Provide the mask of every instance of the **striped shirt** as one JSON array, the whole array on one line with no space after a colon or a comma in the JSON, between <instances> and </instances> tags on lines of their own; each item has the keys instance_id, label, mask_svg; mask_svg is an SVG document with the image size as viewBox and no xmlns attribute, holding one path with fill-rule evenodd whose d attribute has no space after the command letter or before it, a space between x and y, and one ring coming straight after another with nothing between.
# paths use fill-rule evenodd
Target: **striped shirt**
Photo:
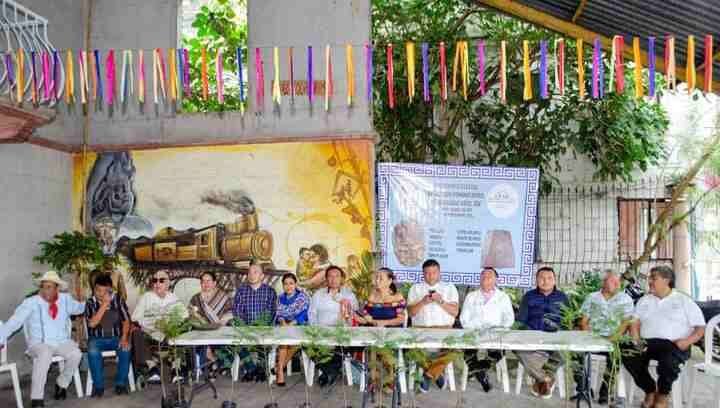
<instances>
[{"instance_id":1,"label":"striped shirt","mask_svg":"<svg viewBox=\"0 0 720 408\"><path fill-rule=\"evenodd\" d=\"M116 318L112 324L111 330L107 331L102 323L102 322L93 328L88 326L88 337L121 337L122 333L122 325L125 320L130 321L130 315L125 301L120 297L113 294L109 309L105 313L116 314ZM86 321L88 321L99 311L101 304L95 296L92 297L86 301L85 314Z\"/></svg>"}]
</instances>

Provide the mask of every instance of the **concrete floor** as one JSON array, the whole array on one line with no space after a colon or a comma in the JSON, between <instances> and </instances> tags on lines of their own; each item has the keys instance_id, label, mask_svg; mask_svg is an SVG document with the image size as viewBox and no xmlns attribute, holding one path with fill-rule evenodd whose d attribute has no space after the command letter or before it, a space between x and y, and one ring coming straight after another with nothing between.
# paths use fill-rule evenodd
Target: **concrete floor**
<instances>
[{"instance_id":1,"label":"concrete floor","mask_svg":"<svg viewBox=\"0 0 720 408\"><path fill-rule=\"evenodd\" d=\"M429 394L415 394L415 407L457 407L459 398L464 400L464 407L498 407L543 408L575 407L575 401L561 400L556 393L552 399L542 400L535 398L529 394L527 387L523 387L521 395L506 394L496 385L490 393L484 393L477 382L471 380L468 385L468 391L462 394L439 390L433 387ZM51 401L51 392L57 372L50 372L47 390L46 407L61 408L140 408L161 407L161 393L160 386L155 385L127 396L114 396L111 387L114 368L109 366L106 372L108 376L105 398L100 399L76 398L72 384L68 392L68 400L61 402ZM343 387L338 385L329 390L322 390L317 386L310 389L310 400L315 408L331 408L343 407L343 395L345 391L349 400L349 405L356 408L361 407L361 395L356 388ZM237 383L235 389L237 407L263 408L269 401L269 392L267 384L247 383ZM298 408L305 400L305 390L303 376L296 374L287 379L288 386L284 388L273 388L278 408ZM231 398L231 381L223 377L217 380L218 398L213 400L210 390L203 391L195 399L192 406L198 408L220 408L222 401ZM694 395L694 408L715 408L718 403L712 401L712 380L703 375L699 378ZM15 407L14 395L11 389L0 389L0 408L8 408ZM23 385L23 392L25 407L29 407L29 384L25 381ZM638 407L643 394L640 390L636 390L634 403L624 405L628 407ZM412 407L412 402L408 394L403 397L403 407ZM514 389L514 372L511 372L511 388ZM387 398L384 406L388 406L391 399ZM82 379L86 381L86 373L82 372ZM369 407L376 407L380 404L376 404Z\"/></svg>"}]
</instances>

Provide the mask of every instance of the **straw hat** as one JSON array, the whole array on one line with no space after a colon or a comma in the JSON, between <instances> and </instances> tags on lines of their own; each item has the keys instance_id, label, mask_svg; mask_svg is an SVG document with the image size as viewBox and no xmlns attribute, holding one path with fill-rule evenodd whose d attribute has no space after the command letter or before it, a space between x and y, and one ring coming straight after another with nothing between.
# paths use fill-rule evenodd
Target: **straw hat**
<instances>
[{"instance_id":1,"label":"straw hat","mask_svg":"<svg viewBox=\"0 0 720 408\"><path fill-rule=\"evenodd\" d=\"M38 286L44 281L56 283L59 287L59 289L64 290L67 288L67 283L61 279L57 272L52 270L44 273L44 275L39 278L35 280Z\"/></svg>"}]
</instances>

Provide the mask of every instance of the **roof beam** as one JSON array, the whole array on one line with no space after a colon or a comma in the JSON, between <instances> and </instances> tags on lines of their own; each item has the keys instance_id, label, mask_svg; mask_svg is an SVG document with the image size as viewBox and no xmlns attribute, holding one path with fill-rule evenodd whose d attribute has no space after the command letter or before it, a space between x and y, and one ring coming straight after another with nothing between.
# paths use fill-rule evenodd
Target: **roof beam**
<instances>
[{"instance_id":1,"label":"roof beam","mask_svg":"<svg viewBox=\"0 0 720 408\"><path fill-rule=\"evenodd\" d=\"M522 19L526 21L546 28L572 38L579 38L591 44L598 37L605 49L610 49L612 45L611 39L568 21L563 20L533 8L523 5L516 1L508 0L477 0L478 3L497 10L505 14ZM663 56L656 56L655 61L656 70L660 72L665 72L665 65ZM686 69L676 66L676 78L681 81L686 81ZM628 59L633 59L632 44L630 43L625 45L624 50L624 54ZM646 51L641 50L641 61L644 66L648 66L648 56Z\"/></svg>"},{"instance_id":2,"label":"roof beam","mask_svg":"<svg viewBox=\"0 0 720 408\"><path fill-rule=\"evenodd\" d=\"M571 20L574 24L581 15L584 10L584 9L587 4L588 0L580 0L579 4Z\"/></svg>"}]
</instances>

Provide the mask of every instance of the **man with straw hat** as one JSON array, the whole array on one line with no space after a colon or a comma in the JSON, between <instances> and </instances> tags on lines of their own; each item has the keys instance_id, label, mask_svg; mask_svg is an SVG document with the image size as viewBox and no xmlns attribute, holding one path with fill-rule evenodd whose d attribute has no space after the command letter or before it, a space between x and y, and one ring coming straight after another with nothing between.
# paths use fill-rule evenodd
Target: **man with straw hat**
<instances>
[{"instance_id":1,"label":"man with straw hat","mask_svg":"<svg viewBox=\"0 0 720 408\"><path fill-rule=\"evenodd\" d=\"M57 379L54 398L58 400L67 398L67 389L81 360L82 354L78 346L70 337L71 326L70 317L84 313L85 303L77 301L67 293L59 293L67 288L67 283L63 281L55 271L49 271L36 281L39 287L38 294L25 299L10 318L0 329L0 347L4 346L7 338L25 325L26 340L28 347L27 353L33 358L31 397L31 407L44 407L44 390L50 365L54 356L62 356L65 361L64 368Z\"/></svg>"}]
</instances>

